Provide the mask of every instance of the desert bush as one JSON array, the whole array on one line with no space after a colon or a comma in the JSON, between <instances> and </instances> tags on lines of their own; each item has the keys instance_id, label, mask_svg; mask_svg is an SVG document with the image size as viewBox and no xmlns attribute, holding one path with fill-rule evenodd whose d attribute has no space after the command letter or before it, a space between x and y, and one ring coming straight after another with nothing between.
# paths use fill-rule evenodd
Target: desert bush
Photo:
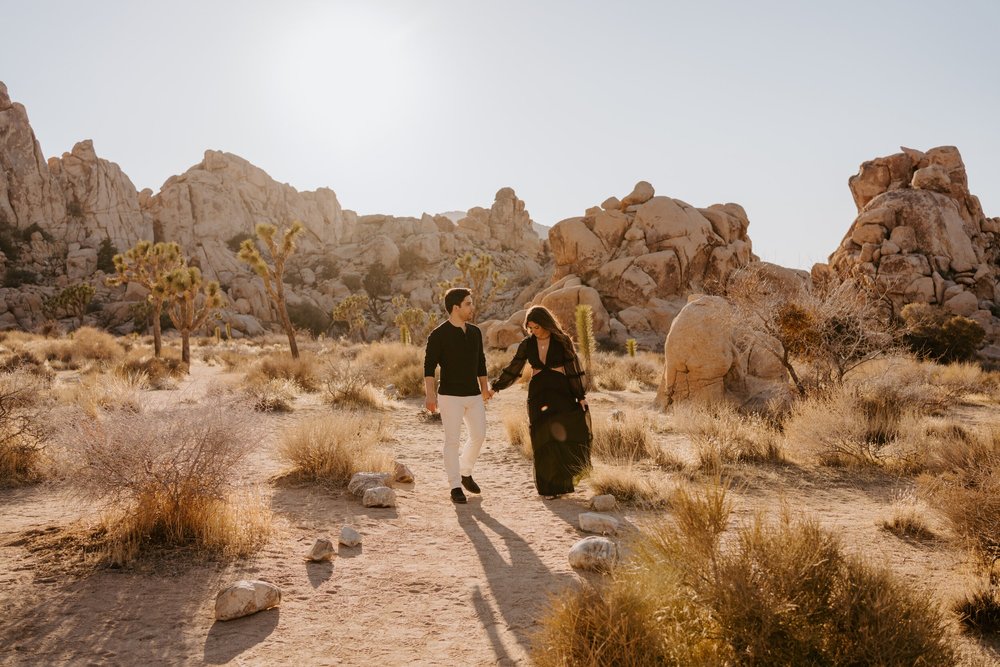
<instances>
[{"instance_id":1,"label":"desert bush","mask_svg":"<svg viewBox=\"0 0 1000 667\"><path fill-rule=\"evenodd\" d=\"M186 547L229 555L246 555L262 545L270 517L258 501L244 497L233 504L234 495L240 491L238 472L260 434L260 422L246 404L216 398L198 404L139 414L125 412L105 413L98 419L81 418L67 428L62 439L78 464L77 480L82 491L105 505L118 519L108 524L107 557L114 563L130 562L146 548L159 546Z\"/></svg>"},{"instance_id":2,"label":"desert bush","mask_svg":"<svg viewBox=\"0 0 1000 667\"><path fill-rule=\"evenodd\" d=\"M12 372L0 372L0 487L16 485L37 481L43 476L45 461L44 443L48 430L43 392L47 384L46 380L30 372L16 371Z\"/></svg>"},{"instance_id":3,"label":"desert bush","mask_svg":"<svg viewBox=\"0 0 1000 667\"><path fill-rule=\"evenodd\" d=\"M249 404L258 412L292 412L294 408L294 402L297 395L298 386L293 381L280 378L270 378L260 377L244 384L242 392Z\"/></svg>"},{"instance_id":4,"label":"desert bush","mask_svg":"<svg viewBox=\"0 0 1000 667\"><path fill-rule=\"evenodd\" d=\"M327 382L324 400L330 405L336 407L357 408L379 410L387 408L385 393L372 385L365 377L348 369L336 370Z\"/></svg>"},{"instance_id":5,"label":"desert bush","mask_svg":"<svg viewBox=\"0 0 1000 667\"><path fill-rule=\"evenodd\" d=\"M257 361L254 367L247 375L247 384L259 384L268 380L288 380L298 386L302 391L315 392L321 390L322 384L317 372L318 363L315 356L307 353L301 354L297 359L285 353L272 353L263 356Z\"/></svg>"},{"instance_id":6,"label":"desert bush","mask_svg":"<svg viewBox=\"0 0 1000 667\"><path fill-rule=\"evenodd\" d=\"M630 463L623 465L605 465L597 463L588 472L588 486L595 495L612 494L621 503L648 509L668 507L673 489L668 487L659 477L644 475Z\"/></svg>"},{"instance_id":7,"label":"desert bush","mask_svg":"<svg viewBox=\"0 0 1000 667\"><path fill-rule=\"evenodd\" d=\"M676 428L689 436L696 450L700 469L711 474L717 474L725 464L745 462L779 462L785 460L780 444L780 435L769 420L756 414L743 414L728 404L714 405L682 405L675 407L673 417Z\"/></svg>"},{"instance_id":8,"label":"desert bush","mask_svg":"<svg viewBox=\"0 0 1000 667\"><path fill-rule=\"evenodd\" d=\"M1000 586L996 583L984 583L984 584L967 593L953 604L952 609L958 616L964 628L970 631L985 635L1000 633Z\"/></svg>"},{"instance_id":9,"label":"desert bush","mask_svg":"<svg viewBox=\"0 0 1000 667\"><path fill-rule=\"evenodd\" d=\"M288 304L287 308L289 320L296 329L307 331L314 337L325 334L329 329L332 322L328 313L314 304L306 302L301 302L294 304Z\"/></svg>"},{"instance_id":10,"label":"desert bush","mask_svg":"<svg viewBox=\"0 0 1000 667\"><path fill-rule=\"evenodd\" d=\"M518 451L526 460L533 460L533 452L531 442L530 427L524 408L519 408L515 410L511 409L506 410L503 414L503 423L508 440L514 449Z\"/></svg>"},{"instance_id":11,"label":"desert bush","mask_svg":"<svg viewBox=\"0 0 1000 667\"><path fill-rule=\"evenodd\" d=\"M379 446L391 436L391 428L388 420L379 415L368 412L341 412L335 415L322 415L308 419L286 433L279 448L280 457L294 466L294 473L312 481L328 482L337 485L346 485L354 473L361 472L393 472L393 460L391 454Z\"/></svg>"},{"instance_id":12,"label":"desert bush","mask_svg":"<svg viewBox=\"0 0 1000 667\"><path fill-rule=\"evenodd\" d=\"M885 665L952 664L955 657L947 642L947 628L935 603L927 595L911 592L887 571L875 569L844 553L839 540L812 521L794 521L787 515L774 525L759 519L740 529L723 549L722 534L729 522L731 507L724 488L713 488L696 497L681 489L671 498L675 517L650 522L631 543L626 559L604 586L564 593L543 618L532 656L538 665L719 665L723 664L770 665Z\"/></svg>"},{"instance_id":13,"label":"desert bush","mask_svg":"<svg viewBox=\"0 0 1000 667\"><path fill-rule=\"evenodd\" d=\"M50 381L55 377L54 371L34 352L24 350L6 355L0 356L0 374L11 373L18 371L29 373L43 379Z\"/></svg>"},{"instance_id":14,"label":"desert bush","mask_svg":"<svg viewBox=\"0 0 1000 667\"><path fill-rule=\"evenodd\" d=\"M150 389L159 390L173 389L177 387L177 381L187 375L188 367L180 359L169 357L157 357L144 354L136 356L129 356L113 368L114 374L125 379L130 379L140 375L144 377Z\"/></svg>"},{"instance_id":15,"label":"desert bush","mask_svg":"<svg viewBox=\"0 0 1000 667\"><path fill-rule=\"evenodd\" d=\"M907 437L920 431L922 416L929 408L924 390L914 385L897 385L887 382L867 382L854 385L843 385L825 394L808 397L794 405L784 425L785 447L789 452L801 452L825 465L844 466L890 466L915 471L920 469L925 453L923 441Z\"/></svg>"},{"instance_id":16,"label":"desert bush","mask_svg":"<svg viewBox=\"0 0 1000 667\"><path fill-rule=\"evenodd\" d=\"M116 361L124 356L124 349L114 336L106 332L91 327L85 326L74 331L71 337L73 358L77 360L90 360L108 364Z\"/></svg>"},{"instance_id":17,"label":"desert bush","mask_svg":"<svg viewBox=\"0 0 1000 667\"><path fill-rule=\"evenodd\" d=\"M640 391L658 387L662 373L662 361L657 359L656 355L646 353L633 356L626 356L605 352L598 352L594 354L593 371L596 377L596 383L601 389L613 391Z\"/></svg>"},{"instance_id":18,"label":"desert bush","mask_svg":"<svg viewBox=\"0 0 1000 667\"><path fill-rule=\"evenodd\" d=\"M362 348L352 363L373 385L384 387L393 386L398 397L403 398L423 395L424 390L423 371L423 348L392 342L376 342Z\"/></svg>"},{"instance_id":19,"label":"desert bush","mask_svg":"<svg viewBox=\"0 0 1000 667\"><path fill-rule=\"evenodd\" d=\"M913 494L903 494L893 500L890 517L881 522L880 527L885 530L901 538L925 541L936 539L936 535L927 524L925 519L926 509L919 504Z\"/></svg>"},{"instance_id":20,"label":"desert bush","mask_svg":"<svg viewBox=\"0 0 1000 667\"><path fill-rule=\"evenodd\" d=\"M652 455L651 420L648 415L630 410L625 410L608 417L594 420L594 431L591 455L610 461L639 461Z\"/></svg>"},{"instance_id":21,"label":"desert bush","mask_svg":"<svg viewBox=\"0 0 1000 667\"><path fill-rule=\"evenodd\" d=\"M984 430L950 429L951 437L941 441L931 454L928 467L934 475L921 478L921 486L933 506L941 512L958 535L967 542L983 564L990 568L1000 557L1000 428L994 427Z\"/></svg>"},{"instance_id":22,"label":"desert bush","mask_svg":"<svg viewBox=\"0 0 1000 667\"><path fill-rule=\"evenodd\" d=\"M902 307L901 316L905 324L904 342L917 356L946 363L971 360L985 337L985 332L982 326L973 320L962 316L954 315L941 308L921 303L912 303Z\"/></svg>"}]
</instances>

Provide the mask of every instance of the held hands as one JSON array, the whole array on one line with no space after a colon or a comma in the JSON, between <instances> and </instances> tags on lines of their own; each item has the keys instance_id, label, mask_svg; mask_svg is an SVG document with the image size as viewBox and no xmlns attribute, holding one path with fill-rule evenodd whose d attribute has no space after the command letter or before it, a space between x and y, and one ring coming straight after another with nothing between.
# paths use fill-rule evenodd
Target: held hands
<instances>
[{"instance_id":1,"label":"held hands","mask_svg":"<svg viewBox=\"0 0 1000 667\"><path fill-rule=\"evenodd\" d=\"M586 399L579 400L579 404L584 410L585 411L589 410L589 407L587 403Z\"/></svg>"},{"instance_id":2,"label":"held hands","mask_svg":"<svg viewBox=\"0 0 1000 667\"><path fill-rule=\"evenodd\" d=\"M425 400L425 407L429 413L434 413L438 411L438 405L436 396L427 396Z\"/></svg>"},{"instance_id":3,"label":"held hands","mask_svg":"<svg viewBox=\"0 0 1000 667\"><path fill-rule=\"evenodd\" d=\"M484 403L486 403L496 394L491 388L487 388L482 391L482 395Z\"/></svg>"}]
</instances>

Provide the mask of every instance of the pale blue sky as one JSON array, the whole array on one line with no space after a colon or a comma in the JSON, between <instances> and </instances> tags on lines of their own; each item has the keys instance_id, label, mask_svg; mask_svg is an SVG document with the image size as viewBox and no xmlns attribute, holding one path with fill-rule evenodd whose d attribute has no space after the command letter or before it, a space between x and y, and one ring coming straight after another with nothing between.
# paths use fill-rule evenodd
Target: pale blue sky
<instances>
[{"instance_id":1,"label":"pale blue sky","mask_svg":"<svg viewBox=\"0 0 1000 667\"><path fill-rule=\"evenodd\" d=\"M536 221L549 226L648 179L660 193L700 206L732 201L747 208L755 252L763 259L805 269L833 252L856 213L846 181L865 159L897 152L900 145L923 149L945 144L958 145L987 216L1000 216L1000 2L671 2L417 1L324 2L243 0L150 2L0 0L4 26L0 49L0 75L13 99L24 104L46 156L60 155L80 139L93 138L98 155L118 163L139 188L153 188L200 161L205 148L232 151L300 190L326 186L336 191L343 206L364 213L411 215L488 206L499 187L513 186Z\"/></svg>"}]
</instances>

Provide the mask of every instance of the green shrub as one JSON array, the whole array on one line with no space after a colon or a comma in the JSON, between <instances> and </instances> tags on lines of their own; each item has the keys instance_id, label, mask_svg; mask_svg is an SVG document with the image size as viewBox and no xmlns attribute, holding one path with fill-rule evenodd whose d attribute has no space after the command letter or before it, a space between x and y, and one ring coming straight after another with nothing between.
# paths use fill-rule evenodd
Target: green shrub
<instances>
[{"instance_id":1,"label":"green shrub","mask_svg":"<svg viewBox=\"0 0 1000 667\"><path fill-rule=\"evenodd\" d=\"M114 256L120 252L110 239L103 239L98 250L97 261L97 269L108 274L112 274L116 271L113 260Z\"/></svg>"},{"instance_id":2,"label":"green shrub","mask_svg":"<svg viewBox=\"0 0 1000 667\"><path fill-rule=\"evenodd\" d=\"M909 348L920 357L947 363L972 360L985 337L985 332L981 325L968 318L951 314L926 304L914 303L904 306L901 312L906 327L903 339Z\"/></svg>"}]
</instances>

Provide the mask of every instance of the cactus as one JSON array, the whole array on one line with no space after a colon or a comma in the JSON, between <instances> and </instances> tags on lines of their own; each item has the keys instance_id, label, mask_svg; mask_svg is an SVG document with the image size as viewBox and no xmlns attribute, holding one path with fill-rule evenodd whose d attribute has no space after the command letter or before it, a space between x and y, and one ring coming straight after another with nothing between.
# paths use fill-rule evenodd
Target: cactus
<instances>
[{"instance_id":1,"label":"cactus","mask_svg":"<svg viewBox=\"0 0 1000 667\"><path fill-rule=\"evenodd\" d=\"M227 340L232 340L232 333L231 326L230 322L227 321L225 324L225 328L226 336Z\"/></svg>"},{"instance_id":2,"label":"cactus","mask_svg":"<svg viewBox=\"0 0 1000 667\"><path fill-rule=\"evenodd\" d=\"M256 236L264 245L273 263L271 266L266 262L252 239L246 239L242 242L238 255L239 259L249 265L263 280L266 292L275 308L289 341L290 350L293 358L297 359L299 355L293 326L288 315L284 291L284 275L286 263L295 250L295 239L305 229L301 222L293 221L290 226L281 233L280 248L275 239L279 229L271 224L261 223L256 226Z\"/></svg>"},{"instance_id":3,"label":"cactus","mask_svg":"<svg viewBox=\"0 0 1000 667\"><path fill-rule=\"evenodd\" d=\"M166 298L165 285L166 276L173 271L186 265L186 261L177 243L152 243L148 241L141 241L123 254L114 255L113 262L116 275L106 278L106 284L112 286L135 282L149 290L148 300L152 309L152 321L154 344L154 355L160 358L162 349L160 318Z\"/></svg>"},{"instance_id":4,"label":"cactus","mask_svg":"<svg viewBox=\"0 0 1000 667\"><path fill-rule=\"evenodd\" d=\"M366 323L365 310L367 299L363 294L354 294L342 300L331 313L331 319L335 322L345 322L348 326L348 334L349 336L357 332L361 333L362 339L364 339L364 328Z\"/></svg>"},{"instance_id":5,"label":"cactus","mask_svg":"<svg viewBox=\"0 0 1000 667\"><path fill-rule=\"evenodd\" d=\"M221 342L221 330L220 328L217 324L214 328L215 345L219 345Z\"/></svg>"},{"instance_id":6,"label":"cactus","mask_svg":"<svg viewBox=\"0 0 1000 667\"><path fill-rule=\"evenodd\" d=\"M626 340L626 348L628 356L633 358L636 356L637 348L637 342L634 338L630 338Z\"/></svg>"},{"instance_id":7,"label":"cactus","mask_svg":"<svg viewBox=\"0 0 1000 667\"><path fill-rule=\"evenodd\" d=\"M400 326L400 340L402 344L407 345L411 345L411 338L410 331L407 325L404 324Z\"/></svg>"},{"instance_id":8,"label":"cactus","mask_svg":"<svg viewBox=\"0 0 1000 667\"><path fill-rule=\"evenodd\" d=\"M577 345L580 353L583 358L588 388L593 384L592 367L592 357L595 350L595 344L593 330L593 311L590 305L584 304L578 304L575 310L575 317L577 337Z\"/></svg>"},{"instance_id":9,"label":"cactus","mask_svg":"<svg viewBox=\"0 0 1000 667\"><path fill-rule=\"evenodd\" d=\"M198 268L185 266L176 269L165 276L164 292L168 302L167 312L171 320L182 336L182 361L190 365L190 334L204 325L208 318L225 302L217 282L213 281L205 283Z\"/></svg>"},{"instance_id":10,"label":"cactus","mask_svg":"<svg viewBox=\"0 0 1000 667\"><path fill-rule=\"evenodd\" d=\"M401 341L403 329L406 329L406 343L411 344L415 343L422 344L429 333L437 323L437 318L430 315L425 311L410 304L409 299L402 295L398 295L392 299L392 306L396 312L394 322L401 332Z\"/></svg>"}]
</instances>

